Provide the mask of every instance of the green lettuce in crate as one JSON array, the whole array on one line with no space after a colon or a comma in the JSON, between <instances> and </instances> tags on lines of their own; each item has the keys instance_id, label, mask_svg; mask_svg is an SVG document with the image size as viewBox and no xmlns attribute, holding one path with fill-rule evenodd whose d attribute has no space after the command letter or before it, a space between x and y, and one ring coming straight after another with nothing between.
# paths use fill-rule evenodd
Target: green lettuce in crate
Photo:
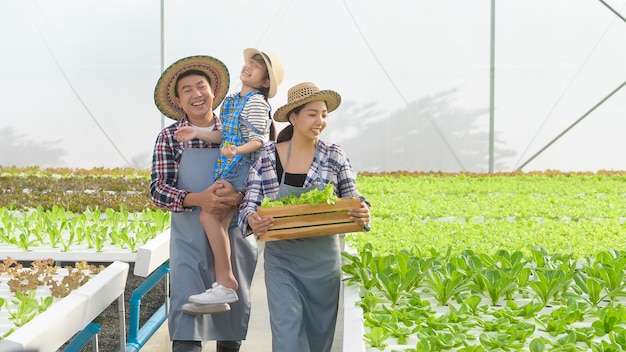
<instances>
[{"instance_id":1,"label":"green lettuce in crate","mask_svg":"<svg viewBox=\"0 0 626 352\"><path fill-rule=\"evenodd\" d=\"M269 198L265 197L261 203L261 207L266 208L283 206L288 205L306 204L315 205L322 203L331 204L335 204L338 198L334 193L334 187L330 182L323 190L315 189L302 194L299 196L291 195L273 200Z\"/></svg>"}]
</instances>

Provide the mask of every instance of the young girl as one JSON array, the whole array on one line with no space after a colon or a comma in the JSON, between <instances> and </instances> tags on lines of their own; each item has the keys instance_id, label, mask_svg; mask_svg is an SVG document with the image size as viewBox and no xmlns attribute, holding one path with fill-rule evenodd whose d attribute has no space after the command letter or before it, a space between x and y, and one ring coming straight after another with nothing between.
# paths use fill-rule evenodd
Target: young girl
<instances>
[{"instance_id":1,"label":"young girl","mask_svg":"<svg viewBox=\"0 0 626 352\"><path fill-rule=\"evenodd\" d=\"M274 97L278 86L283 82L284 72L282 63L275 54L262 52L256 49L244 49L244 64L240 74L242 86L241 91L226 97L221 107L220 118L223 126L221 131L205 131L189 126L181 128L175 134L176 140L183 142L198 138L210 143L221 143L221 155L216 163L214 176L218 185L221 180L229 181L237 191L243 193L250 165L256 158L258 151L264 142L272 138L270 131L273 127L268 99ZM204 292L189 296L190 303L203 304L231 303L239 300L236 291L238 284L233 274L230 256L231 252L228 237L228 228L237 209L233 208L230 212L221 214L201 212L200 220L208 238L215 258L216 282Z\"/></svg>"},{"instance_id":2,"label":"young girl","mask_svg":"<svg viewBox=\"0 0 626 352\"><path fill-rule=\"evenodd\" d=\"M358 197L362 200L360 208L350 209L348 213L349 218L367 230L370 218L369 205L359 193L348 157L339 146L319 139L320 135L327 125L327 115L339 106L341 99L339 94L330 90L320 91L314 83L306 82L290 88L288 94L288 103L274 112L274 121L291 123L279 133L277 143L269 142L262 147L259 158L254 162L250 170L246 193L241 203L238 224L244 236L252 234L262 236L272 224L273 218L261 218L256 211L264 198L275 199L293 194L298 195L313 189L322 189L331 182L338 197ZM341 271L340 241L337 235L324 236L265 242L264 252L265 277L272 335L272 352L306 351L325 352L331 351L338 309Z\"/></svg>"}]
</instances>

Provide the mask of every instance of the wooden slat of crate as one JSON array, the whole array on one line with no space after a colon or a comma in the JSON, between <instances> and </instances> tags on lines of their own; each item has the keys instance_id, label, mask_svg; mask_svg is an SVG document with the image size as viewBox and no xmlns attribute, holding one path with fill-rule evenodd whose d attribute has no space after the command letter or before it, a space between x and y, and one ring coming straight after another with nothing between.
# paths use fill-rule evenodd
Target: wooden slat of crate
<instances>
[{"instance_id":1,"label":"wooden slat of crate","mask_svg":"<svg viewBox=\"0 0 626 352\"><path fill-rule=\"evenodd\" d=\"M363 231L363 227L353 222L337 224L332 224L317 226L305 227L294 229L294 228L277 230L271 230L259 237L259 240L264 242L280 240L303 238L321 236L343 233L358 232Z\"/></svg>"},{"instance_id":2,"label":"wooden slat of crate","mask_svg":"<svg viewBox=\"0 0 626 352\"><path fill-rule=\"evenodd\" d=\"M341 212L323 213L290 217L279 217L274 219L272 230L276 230L290 228L295 228L309 226L315 226L332 224L354 222L347 218L346 211L339 211Z\"/></svg>"},{"instance_id":3,"label":"wooden slat of crate","mask_svg":"<svg viewBox=\"0 0 626 352\"><path fill-rule=\"evenodd\" d=\"M308 204L291 205L269 208L259 208L257 211L260 216L263 217L271 216L275 218L279 217L320 213L342 211L347 211L348 209L360 207L360 198L342 198L337 200L335 204L318 204L313 206Z\"/></svg>"},{"instance_id":4,"label":"wooden slat of crate","mask_svg":"<svg viewBox=\"0 0 626 352\"><path fill-rule=\"evenodd\" d=\"M360 199L356 198L344 198L339 200L334 204L320 204L313 206L307 204L301 205L294 205L271 208L259 208L258 212L261 217L265 217L270 216L274 217L274 223L270 230L261 236L259 236L259 240L266 241L301 238L362 231L362 227L350 220L347 216L348 209L360 207Z\"/></svg>"}]
</instances>

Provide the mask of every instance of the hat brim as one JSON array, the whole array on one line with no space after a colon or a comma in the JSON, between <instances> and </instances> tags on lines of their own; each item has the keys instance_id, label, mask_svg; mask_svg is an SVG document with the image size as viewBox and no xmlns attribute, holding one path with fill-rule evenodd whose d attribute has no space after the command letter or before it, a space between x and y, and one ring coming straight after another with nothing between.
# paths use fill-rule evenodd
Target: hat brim
<instances>
[{"instance_id":1,"label":"hat brim","mask_svg":"<svg viewBox=\"0 0 626 352\"><path fill-rule=\"evenodd\" d=\"M269 74L270 84L268 94L268 98L272 98L276 95L277 91L277 86L282 82L278 82L275 70L275 68L283 64L280 62L268 62L269 56L266 54L256 49L252 48L244 49L244 60L247 61L253 57L254 55L259 54L263 59L266 65ZM278 58L274 56L274 60L278 60Z\"/></svg>"},{"instance_id":2,"label":"hat brim","mask_svg":"<svg viewBox=\"0 0 626 352\"><path fill-rule=\"evenodd\" d=\"M299 100L289 103L277 109L274 114L273 119L278 122L288 122L288 113L292 110L298 107L314 101L325 101L327 105L327 111L331 112L337 109L341 102L341 96L337 92L330 90L323 90L308 96Z\"/></svg>"},{"instance_id":3,"label":"hat brim","mask_svg":"<svg viewBox=\"0 0 626 352\"><path fill-rule=\"evenodd\" d=\"M171 65L163 72L156 85L154 93L154 98L157 108L166 116L175 120L181 119L185 114L184 110L177 105L174 99L175 97L176 82L180 74L192 70L197 70L205 73L209 78L212 91L214 95L212 109L215 110L221 103L228 92L230 81L229 71L223 62L213 57L204 55L200 55L182 58Z\"/></svg>"}]
</instances>

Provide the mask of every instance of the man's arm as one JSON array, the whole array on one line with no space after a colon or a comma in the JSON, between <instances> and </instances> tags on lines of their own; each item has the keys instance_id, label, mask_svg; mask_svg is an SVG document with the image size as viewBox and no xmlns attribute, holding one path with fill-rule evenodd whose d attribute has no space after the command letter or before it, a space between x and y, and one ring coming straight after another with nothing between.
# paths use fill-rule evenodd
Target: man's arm
<instances>
[{"instance_id":1,"label":"man's arm","mask_svg":"<svg viewBox=\"0 0 626 352\"><path fill-rule=\"evenodd\" d=\"M208 143L215 144L220 144L222 141L222 132L217 130L211 131L206 131L198 130L197 133L197 138L198 138Z\"/></svg>"},{"instance_id":2,"label":"man's arm","mask_svg":"<svg viewBox=\"0 0 626 352\"><path fill-rule=\"evenodd\" d=\"M222 141L222 132L218 130L208 131L201 130L197 128L190 126L183 126L174 132L174 137L177 141L182 142L186 142L191 140L195 138L203 140L207 143L214 144L220 144Z\"/></svg>"},{"instance_id":3,"label":"man's arm","mask_svg":"<svg viewBox=\"0 0 626 352\"><path fill-rule=\"evenodd\" d=\"M238 206L242 199L242 195L234 189L230 183L221 180L216 182L201 192L191 192L187 194L183 202L184 207L200 206L205 211L212 213L222 213L230 208Z\"/></svg>"}]
</instances>

